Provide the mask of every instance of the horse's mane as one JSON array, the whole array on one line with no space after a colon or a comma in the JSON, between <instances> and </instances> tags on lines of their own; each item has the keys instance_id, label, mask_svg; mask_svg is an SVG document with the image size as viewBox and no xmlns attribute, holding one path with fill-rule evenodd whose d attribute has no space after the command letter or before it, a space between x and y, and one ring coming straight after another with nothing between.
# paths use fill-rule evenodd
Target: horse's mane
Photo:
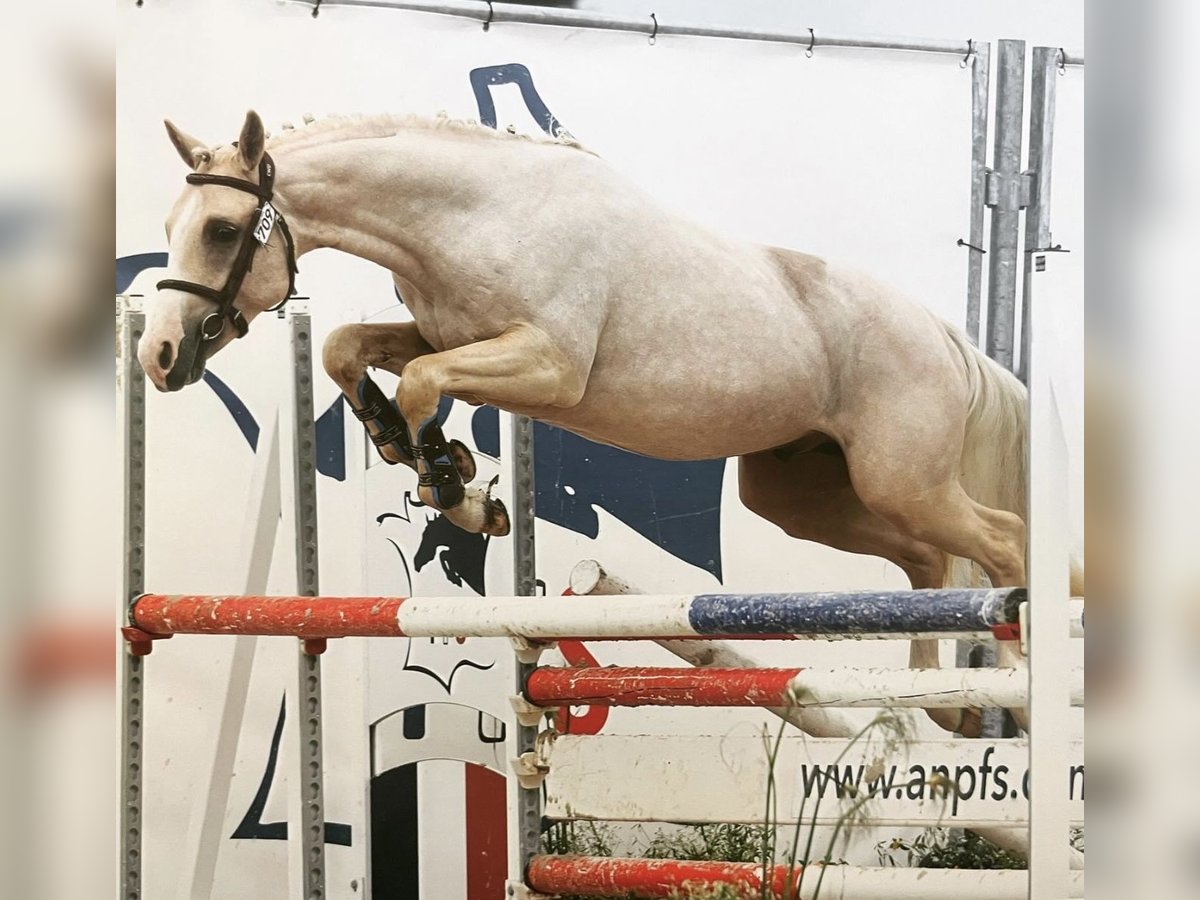
<instances>
[{"instance_id":1,"label":"horse's mane","mask_svg":"<svg viewBox=\"0 0 1200 900\"><path fill-rule=\"evenodd\" d=\"M302 143L390 137L405 129L456 130L486 139L519 140L569 147L591 153L581 143L566 133L555 136L539 133L532 135L516 132L512 126L502 130L485 126L473 120L451 118L440 112L435 118L413 114L352 115L331 115L318 120L306 116L306 124L298 128L285 123L283 130L268 138L267 148L274 149L293 146Z\"/></svg>"}]
</instances>

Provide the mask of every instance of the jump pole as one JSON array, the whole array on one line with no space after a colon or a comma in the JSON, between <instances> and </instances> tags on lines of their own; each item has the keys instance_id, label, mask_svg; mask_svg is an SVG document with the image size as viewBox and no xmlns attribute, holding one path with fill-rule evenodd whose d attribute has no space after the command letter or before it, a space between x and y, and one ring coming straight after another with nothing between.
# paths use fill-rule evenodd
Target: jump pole
<instances>
[{"instance_id":1,"label":"jump pole","mask_svg":"<svg viewBox=\"0 0 1200 900\"><path fill-rule=\"evenodd\" d=\"M937 590L735 594L723 593L593 597L581 604L550 597L333 597L147 594L136 599L130 612L135 626L154 636L180 633L281 635L308 638L356 636L437 637L519 637L534 641L671 638L792 636L825 639L894 639L911 637L991 637L996 628L1012 630L1019 624L1019 609L1026 596L1024 588L978 589L954 588Z\"/></svg>"},{"instance_id":2,"label":"jump pole","mask_svg":"<svg viewBox=\"0 0 1200 900\"><path fill-rule=\"evenodd\" d=\"M755 669L758 664L753 658L743 653L734 642L724 641L662 639L655 643L684 661L698 668L719 667L733 669ZM805 708L789 705L767 708L770 712L810 735L818 737L853 738L861 728L852 718L837 710L814 707ZM578 596L643 594L631 582L610 572L595 560L582 560L573 567L569 581L570 593Z\"/></svg>"},{"instance_id":3,"label":"jump pole","mask_svg":"<svg viewBox=\"0 0 1200 900\"><path fill-rule=\"evenodd\" d=\"M987 897L991 900L1026 900L1027 876L1022 870L973 870L864 867L839 865L826 867L812 866L801 876L799 867L777 865L766 869L771 897L780 900L813 900L820 879L820 900L931 900L941 898ZM715 884L737 886L758 898L763 887L763 868L760 864L594 857L535 855L525 874L530 889L550 895L579 893L598 898L671 898L687 887ZM1083 897L1083 873L1072 873L1067 897ZM792 893L799 882L800 894Z\"/></svg>"},{"instance_id":4,"label":"jump pole","mask_svg":"<svg viewBox=\"0 0 1200 900\"><path fill-rule=\"evenodd\" d=\"M915 669L857 668L813 669L787 668L761 669L711 669L631 667L539 667L530 673L524 685L524 698L536 707L551 708L572 704L618 707L668 706L673 707L732 707L947 708L970 706L993 708L1020 708L1029 703L1028 673L1020 669ZM1071 704L1082 707L1084 691L1082 669L1073 671L1070 678Z\"/></svg>"},{"instance_id":5,"label":"jump pole","mask_svg":"<svg viewBox=\"0 0 1200 900\"><path fill-rule=\"evenodd\" d=\"M813 737L852 739L861 731L861 725L837 709L822 707L769 707L768 711ZM682 640L658 640L658 645L696 667L757 668L758 662L741 651L738 644L728 641ZM578 595L602 595L637 594L642 592L621 576L614 574L595 560L582 560L573 568L569 581L571 593ZM972 831L1005 849L1024 856L1029 852L1028 830L1020 826L973 826ZM1071 638L1082 638L1084 634L1084 605L1082 599L1073 599L1070 604ZM1071 868L1083 870L1082 854L1070 847Z\"/></svg>"}]
</instances>

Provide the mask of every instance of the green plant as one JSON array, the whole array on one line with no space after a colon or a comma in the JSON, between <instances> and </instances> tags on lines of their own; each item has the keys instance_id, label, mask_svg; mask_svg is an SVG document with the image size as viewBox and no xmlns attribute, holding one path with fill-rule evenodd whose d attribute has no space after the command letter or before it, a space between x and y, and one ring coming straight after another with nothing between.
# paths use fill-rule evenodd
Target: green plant
<instances>
[{"instance_id":1,"label":"green plant","mask_svg":"<svg viewBox=\"0 0 1200 900\"><path fill-rule=\"evenodd\" d=\"M827 868L845 862L834 857L839 840L845 836L847 827L867 823L876 798L871 789L862 789L831 774L822 774L811 810L806 810L808 796L802 797L790 841L780 847L779 792L775 774L787 724L784 720L774 734L764 728L763 739L768 761L762 824L721 824L680 827L648 834L640 827L619 838L612 825L582 821L555 824L542 838L546 852L610 857L618 843L626 853L647 858L701 860L751 863L762 866L761 888L749 889L726 885L699 885L672 893L672 900L768 900L773 897L769 872L779 864L790 868L791 898L799 897L803 888L813 900L819 897ZM1024 869L1026 860L976 835L946 828L931 828L910 841L896 839L876 845L881 864L931 868ZM909 715L885 710L853 737L824 773L851 771L840 765L855 746L869 741L876 761L871 766L880 767L910 739L912 727ZM839 789L832 793L852 798L849 808L842 812L823 850L814 846L821 803L830 785ZM948 801L953 796L954 785L934 777L927 786ZM1082 831L1072 834L1073 845L1082 850ZM586 900L569 896L563 900Z\"/></svg>"},{"instance_id":2,"label":"green plant","mask_svg":"<svg viewBox=\"0 0 1200 900\"><path fill-rule=\"evenodd\" d=\"M731 862L759 862L761 858L760 848L768 837L763 833L775 830L763 825L723 824L687 826L671 832L658 831L638 855L655 859L708 860Z\"/></svg>"},{"instance_id":3,"label":"green plant","mask_svg":"<svg viewBox=\"0 0 1200 900\"><path fill-rule=\"evenodd\" d=\"M1023 869L1027 867L1025 857L1004 849L970 831L962 832L943 827L927 829L912 840L894 839L878 844L876 848L881 864L888 866L903 865L920 868L996 869ZM904 854L904 863L897 862L896 853Z\"/></svg>"},{"instance_id":4,"label":"green plant","mask_svg":"<svg viewBox=\"0 0 1200 900\"><path fill-rule=\"evenodd\" d=\"M854 784L840 781L828 772L841 772L840 765L851 750L863 739L880 740L874 767L882 765L882 760L893 753L910 738L911 719L905 714L890 710L881 712L868 724L849 740L832 765L824 770L826 774L820 775L817 795L808 824L804 849L800 850L801 833L804 829L807 795L802 797L792 842L779 864L788 866L788 897L799 897L805 881L811 870L816 869L816 883L812 891L813 900L819 896L827 867L839 864L833 857L834 850L845 826L861 824L869 817L869 807L875 799L871 791L860 793ZM831 783L839 786L842 793L855 798L853 805L839 817L824 852L818 856L812 855L819 810L826 786ZM768 756L768 773L764 823L778 823L778 796L775 775L779 754L788 722L783 718L772 742L769 732L763 730ZM770 870L778 863L774 841L764 838L761 858L762 870L760 898L767 900L772 896ZM792 695L792 705L799 707L802 697ZM773 837L776 829L770 828Z\"/></svg>"},{"instance_id":5,"label":"green plant","mask_svg":"<svg viewBox=\"0 0 1200 900\"><path fill-rule=\"evenodd\" d=\"M542 834L541 842L543 852L550 854L598 856L614 856L614 838L612 826L606 823L586 820L572 820L555 823Z\"/></svg>"},{"instance_id":6,"label":"green plant","mask_svg":"<svg viewBox=\"0 0 1200 900\"><path fill-rule=\"evenodd\" d=\"M690 887L682 891L673 891L669 900L756 900L750 890L729 885L705 885L703 886Z\"/></svg>"}]
</instances>

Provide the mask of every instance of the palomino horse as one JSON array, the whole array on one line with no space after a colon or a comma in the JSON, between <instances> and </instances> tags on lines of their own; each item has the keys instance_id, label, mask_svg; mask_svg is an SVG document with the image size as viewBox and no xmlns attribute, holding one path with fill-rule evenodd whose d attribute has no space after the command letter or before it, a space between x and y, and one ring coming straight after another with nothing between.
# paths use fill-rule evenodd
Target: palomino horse
<instances>
[{"instance_id":1,"label":"palomino horse","mask_svg":"<svg viewBox=\"0 0 1200 900\"><path fill-rule=\"evenodd\" d=\"M476 466L465 446L444 436L435 416L441 395L498 406L637 453L678 461L739 456L740 499L790 535L895 562L917 588L943 586L954 559L975 561L997 587L1025 583L1025 391L1017 379L976 350L959 331L879 283L806 254L724 238L672 214L570 139L520 137L462 122L405 117L335 118L287 131L268 143L260 117L250 112L236 144L210 147L166 123L170 139L192 172L167 221L170 267L150 310L138 357L159 390L177 390L201 377L207 359L290 293L296 258L316 248L334 247L389 269L415 322L342 326L326 342L323 362L386 459L417 470L420 498L463 529L502 536L509 528L507 513L486 487L471 485ZM944 709L935 716L945 728L976 731L978 714ZM394 406L367 374L373 366L401 375ZM937 666L937 642L914 642L913 665Z\"/></svg>"}]
</instances>

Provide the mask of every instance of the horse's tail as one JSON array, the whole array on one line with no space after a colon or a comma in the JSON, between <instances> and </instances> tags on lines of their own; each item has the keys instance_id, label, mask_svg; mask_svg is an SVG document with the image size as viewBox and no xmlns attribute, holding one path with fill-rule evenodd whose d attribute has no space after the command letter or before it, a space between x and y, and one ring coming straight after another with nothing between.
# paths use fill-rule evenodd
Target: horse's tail
<instances>
[{"instance_id":1,"label":"horse's tail","mask_svg":"<svg viewBox=\"0 0 1200 900\"><path fill-rule=\"evenodd\" d=\"M1028 417L1026 388L1013 374L972 345L961 331L946 324L946 333L963 358L971 396L960 468L960 479L966 493L980 504L1013 513L1025 519L1026 514ZM951 585L977 584L982 576L978 569L963 559L949 557L946 584ZM1083 592L1083 570L1079 559L1071 557L1071 589L1073 595L1081 596Z\"/></svg>"}]
</instances>

